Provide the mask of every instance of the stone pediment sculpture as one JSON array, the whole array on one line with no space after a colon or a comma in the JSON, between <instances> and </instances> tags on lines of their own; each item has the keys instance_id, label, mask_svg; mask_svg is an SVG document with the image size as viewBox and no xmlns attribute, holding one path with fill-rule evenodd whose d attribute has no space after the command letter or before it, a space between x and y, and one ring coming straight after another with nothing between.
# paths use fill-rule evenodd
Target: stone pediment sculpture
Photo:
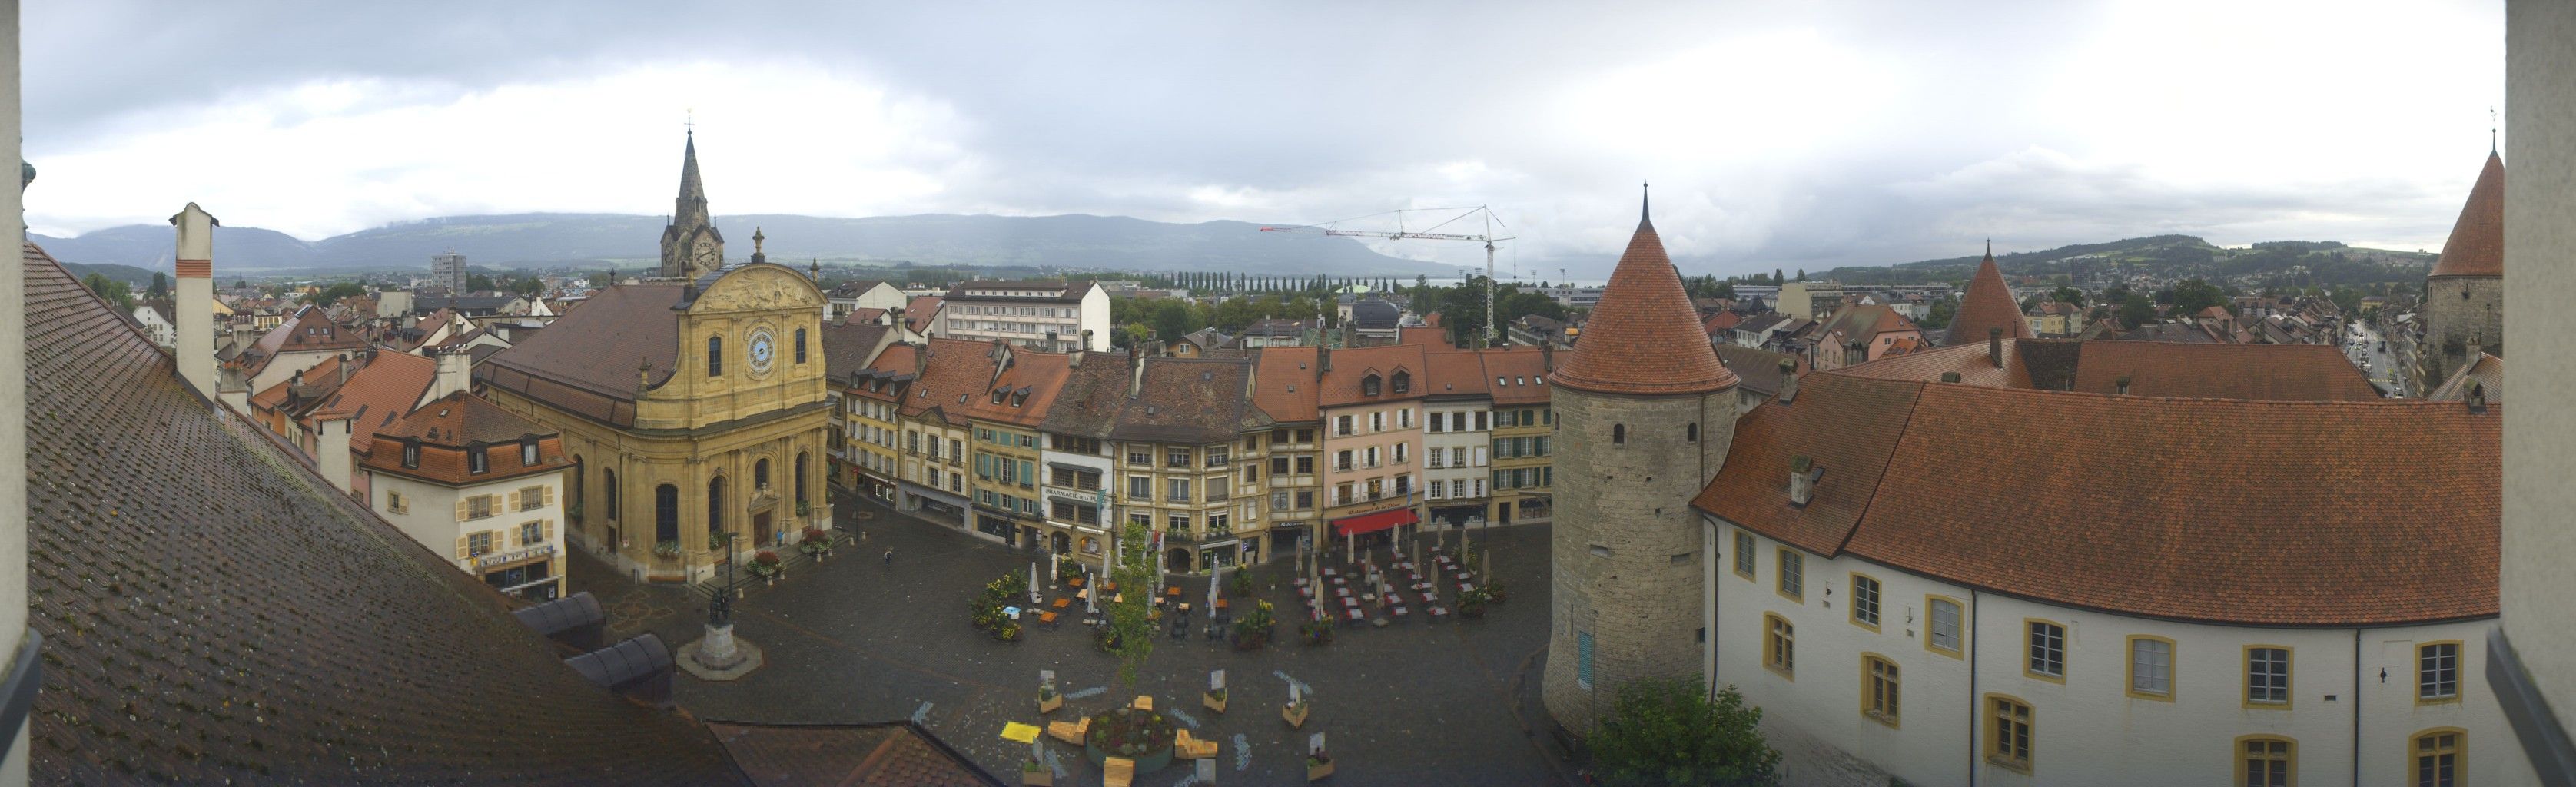
<instances>
[{"instance_id":1,"label":"stone pediment sculpture","mask_svg":"<svg viewBox=\"0 0 2576 787\"><path fill-rule=\"evenodd\" d=\"M804 308L819 310L825 302L822 294L803 276L783 267L766 265L737 269L719 278L690 305L689 312L695 314L746 312Z\"/></svg>"}]
</instances>

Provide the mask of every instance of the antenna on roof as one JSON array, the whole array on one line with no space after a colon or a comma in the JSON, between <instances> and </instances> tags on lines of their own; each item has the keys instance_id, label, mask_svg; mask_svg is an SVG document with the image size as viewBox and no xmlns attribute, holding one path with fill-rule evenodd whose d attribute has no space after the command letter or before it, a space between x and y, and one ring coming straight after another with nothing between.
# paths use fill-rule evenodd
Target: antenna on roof
<instances>
[{"instance_id":1,"label":"antenna on roof","mask_svg":"<svg viewBox=\"0 0 2576 787\"><path fill-rule=\"evenodd\" d=\"M1651 215L1650 204L1650 183L1641 182L1641 221L1650 222Z\"/></svg>"}]
</instances>

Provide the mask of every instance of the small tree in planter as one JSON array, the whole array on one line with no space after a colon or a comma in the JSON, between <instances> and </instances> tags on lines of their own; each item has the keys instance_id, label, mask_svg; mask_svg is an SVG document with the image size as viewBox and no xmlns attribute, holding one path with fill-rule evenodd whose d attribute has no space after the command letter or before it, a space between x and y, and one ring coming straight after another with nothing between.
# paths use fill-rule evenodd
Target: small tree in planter
<instances>
[{"instance_id":1,"label":"small tree in planter","mask_svg":"<svg viewBox=\"0 0 2576 787\"><path fill-rule=\"evenodd\" d=\"M1033 759L1024 761L1021 767L1022 780L1021 784L1025 787L1053 787L1052 773L1042 762Z\"/></svg>"},{"instance_id":2,"label":"small tree in planter","mask_svg":"<svg viewBox=\"0 0 2576 787\"><path fill-rule=\"evenodd\" d=\"M1459 608L1460 617L1471 619L1480 619L1484 615L1490 599L1485 589L1480 587L1475 590L1465 592L1460 595Z\"/></svg>"},{"instance_id":3,"label":"small tree in planter","mask_svg":"<svg viewBox=\"0 0 2576 787\"><path fill-rule=\"evenodd\" d=\"M1016 622L1003 619L993 630L993 634L996 639L1006 642L1012 642L1020 639L1022 632L1022 627Z\"/></svg>"},{"instance_id":4,"label":"small tree in planter","mask_svg":"<svg viewBox=\"0 0 2576 787\"><path fill-rule=\"evenodd\" d=\"M1307 645L1323 645L1332 642L1334 625L1331 618L1327 617L1307 621L1301 624L1299 629L1301 637Z\"/></svg>"},{"instance_id":5,"label":"small tree in planter","mask_svg":"<svg viewBox=\"0 0 2576 787\"><path fill-rule=\"evenodd\" d=\"M1305 699L1302 692L1296 684L1291 684L1289 700L1282 707L1282 718L1294 728L1300 728L1307 719L1310 709L1309 701Z\"/></svg>"},{"instance_id":6,"label":"small tree in planter","mask_svg":"<svg viewBox=\"0 0 2576 787\"><path fill-rule=\"evenodd\" d=\"M1239 597L1250 597L1255 589L1255 583L1249 570L1238 570L1228 581L1232 593Z\"/></svg>"},{"instance_id":7,"label":"small tree in planter","mask_svg":"<svg viewBox=\"0 0 2576 787\"><path fill-rule=\"evenodd\" d=\"M1062 695L1056 691L1054 675L1051 670L1041 670L1042 678L1038 691L1038 704L1039 712L1043 715L1061 707L1063 703Z\"/></svg>"},{"instance_id":8,"label":"small tree in planter","mask_svg":"<svg viewBox=\"0 0 2576 787\"><path fill-rule=\"evenodd\" d=\"M1324 743L1324 733L1319 732L1311 735L1309 741L1309 752L1305 760L1307 771L1307 781L1312 782L1332 775L1334 771L1334 759L1327 753Z\"/></svg>"},{"instance_id":9,"label":"small tree in planter","mask_svg":"<svg viewBox=\"0 0 2576 787\"><path fill-rule=\"evenodd\" d=\"M1271 636L1271 630L1275 622L1271 604L1265 600L1256 604L1234 623L1233 644L1236 650L1255 650L1265 647Z\"/></svg>"},{"instance_id":10,"label":"small tree in planter","mask_svg":"<svg viewBox=\"0 0 2576 787\"><path fill-rule=\"evenodd\" d=\"M1210 687L1203 695L1203 706L1217 713L1221 714L1225 712L1227 705L1227 692L1223 670L1216 670L1211 673L1210 680Z\"/></svg>"}]
</instances>

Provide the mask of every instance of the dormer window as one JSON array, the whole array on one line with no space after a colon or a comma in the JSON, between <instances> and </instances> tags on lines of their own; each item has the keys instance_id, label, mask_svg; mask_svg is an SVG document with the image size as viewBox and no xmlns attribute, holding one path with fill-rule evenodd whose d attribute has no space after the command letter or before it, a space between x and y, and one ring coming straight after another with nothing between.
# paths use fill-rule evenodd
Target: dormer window
<instances>
[{"instance_id":1,"label":"dormer window","mask_svg":"<svg viewBox=\"0 0 2576 787\"><path fill-rule=\"evenodd\" d=\"M488 447L479 442L468 446L467 454L469 473L474 474L481 474L489 471Z\"/></svg>"},{"instance_id":2,"label":"dormer window","mask_svg":"<svg viewBox=\"0 0 2576 787\"><path fill-rule=\"evenodd\" d=\"M1362 379L1361 392L1363 396L1378 396L1381 392L1382 380L1377 374L1369 374Z\"/></svg>"},{"instance_id":3,"label":"dormer window","mask_svg":"<svg viewBox=\"0 0 2576 787\"><path fill-rule=\"evenodd\" d=\"M403 441L401 463L402 467L415 469L419 467L420 457L420 445L417 438L407 438Z\"/></svg>"},{"instance_id":4,"label":"dormer window","mask_svg":"<svg viewBox=\"0 0 2576 787\"><path fill-rule=\"evenodd\" d=\"M1411 375L1407 372L1399 371L1393 375L1392 381L1393 385L1393 393L1402 394L1408 393L1411 387Z\"/></svg>"},{"instance_id":5,"label":"dormer window","mask_svg":"<svg viewBox=\"0 0 2576 787\"><path fill-rule=\"evenodd\" d=\"M520 455L522 467L532 467L538 465L539 449L539 441L534 435L527 435L522 438L520 446Z\"/></svg>"},{"instance_id":6,"label":"dormer window","mask_svg":"<svg viewBox=\"0 0 2576 787\"><path fill-rule=\"evenodd\" d=\"M995 389L992 393L992 403L997 405L1002 404L1009 391L1008 388Z\"/></svg>"}]
</instances>

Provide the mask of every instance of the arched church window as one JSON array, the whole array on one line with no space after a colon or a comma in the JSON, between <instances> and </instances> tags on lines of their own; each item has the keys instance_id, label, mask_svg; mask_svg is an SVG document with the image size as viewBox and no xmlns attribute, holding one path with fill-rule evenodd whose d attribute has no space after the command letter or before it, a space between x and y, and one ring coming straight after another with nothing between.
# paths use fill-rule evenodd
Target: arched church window
<instances>
[{"instance_id":1,"label":"arched church window","mask_svg":"<svg viewBox=\"0 0 2576 787\"><path fill-rule=\"evenodd\" d=\"M803 328L799 328L794 331L794 362L798 364L807 363L807 331Z\"/></svg>"},{"instance_id":2,"label":"arched church window","mask_svg":"<svg viewBox=\"0 0 2576 787\"><path fill-rule=\"evenodd\" d=\"M1695 422L1687 424L1686 433L1686 441L1695 443L1698 439L1699 435L1699 425Z\"/></svg>"},{"instance_id":3,"label":"arched church window","mask_svg":"<svg viewBox=\"0 0 2576 787\"><path fill-rule=\"evenodd\" d=\"M657 545L661 542L677 543L679 539L679 492L674 484L661 484L656 489L656 533Z\"/></svg>"},{"instance_id":4,"label":"arched church window","mask_svg":"<svg viewBox=\"0 0 2576 787\"><path fill-rule=\"evenodd\" d=\"M707 341L707 362L708 376L713 377L722 375L722 340L720 336L710 336Z\"/></svg>"},{"instance_id":5,"label":"arched church window","mask_svg":"<svg viewBox=\"0 0 2576 787\"><path fill-rule=\"evenodd\" d=\"M1624 444L1625 438L1625 429L1624 424L1614 424L1613 432L1612 436L1614 445L1620 444Z\"/></svg>"}]
</instances>

